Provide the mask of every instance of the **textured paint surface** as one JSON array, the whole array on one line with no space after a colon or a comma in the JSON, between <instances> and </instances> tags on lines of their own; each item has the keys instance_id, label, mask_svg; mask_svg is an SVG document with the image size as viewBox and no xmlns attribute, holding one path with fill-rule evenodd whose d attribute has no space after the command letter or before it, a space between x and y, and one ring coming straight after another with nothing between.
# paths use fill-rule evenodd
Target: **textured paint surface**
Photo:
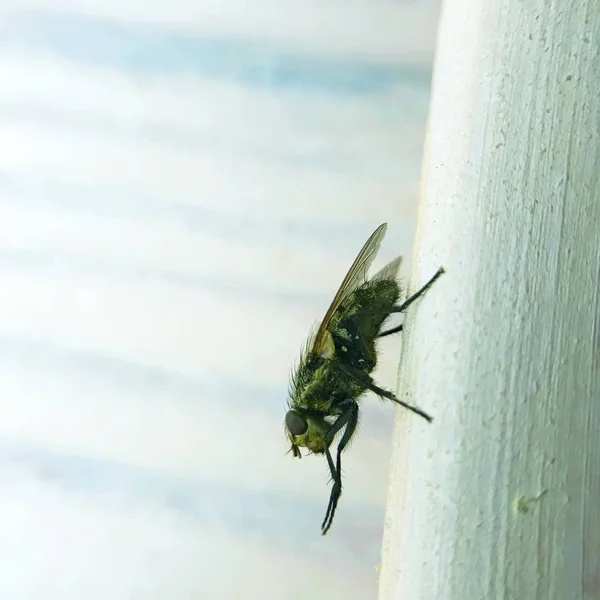
<instances>
[{"instance_id":1,"label":"textured paint surface","mask_svg":"<svg viewBox=\"0 0 600 600\"><path fill-rule=\"evenodd\" d=\"M359 433L345 461L346 489L332 532L323 540L319 528L328 498L326 465L315 457L293 461L283 431L288 374L311 324L321 317L356 253L377 224L389 221L388 234L375 267L410 251L437 13L437 2L400 3L387 0L228 3L200 1L144 2L7 1L0 10L0 598L113 600L199 598L364 600L375 596L394 407L366 398ZM392 388L400 344L398 339L384 342L379 381Z\"/></svg>"},{"instance_id":2,"label":"textured paint surface","mask_svg":"<svg viewBox=\"0 0 600 600\"><path fill-rule=\"evenodd\" d=\"M436 414L435 428L413 428L410 438L402 435L406 422L399 422L389 497L380 600L420 599L455 600L505 599L596 600L600 597L600 358L598 339L600 305L600 108L597 91L600 78L600 5L594 0L565 7L559 2L526 3L497 0L486 4L447 0L442 15L425 160L425 174L416 243L420 259L413 280L422 278L441 263L448 272L408 322L400 377L410 400L416 398Z\"/></svg>"}]
</instances>

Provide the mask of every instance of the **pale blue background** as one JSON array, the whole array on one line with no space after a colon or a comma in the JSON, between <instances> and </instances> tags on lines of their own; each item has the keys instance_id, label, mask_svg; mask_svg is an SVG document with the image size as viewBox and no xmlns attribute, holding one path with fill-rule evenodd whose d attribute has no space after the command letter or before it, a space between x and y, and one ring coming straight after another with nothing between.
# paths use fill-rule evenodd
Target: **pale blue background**
<instances>
[{"instance_id":1,"label":"pale blue background","mask_svg":"<svg viewBox=\"0 0 600 600\"><path fill-rule=\"evenodd\" d=\"M326 464L315 456L293 461L283 431L288 374L310 325L323 314L350 263L372 230L384 220L391 224L376 267L400 253L409 261L438 6L434 1L354 0L251 1L193 0L151 1L7 0L0 9L0 599L16 599L288 599L364 600L375 597L394 407L366 397L359 434L345 458L346 489L331 533L322 539L319 529L328 497ZM377 376L383 385L394 387L399 339L384 343L385 360Z\"/></svg>"}]
</instances>

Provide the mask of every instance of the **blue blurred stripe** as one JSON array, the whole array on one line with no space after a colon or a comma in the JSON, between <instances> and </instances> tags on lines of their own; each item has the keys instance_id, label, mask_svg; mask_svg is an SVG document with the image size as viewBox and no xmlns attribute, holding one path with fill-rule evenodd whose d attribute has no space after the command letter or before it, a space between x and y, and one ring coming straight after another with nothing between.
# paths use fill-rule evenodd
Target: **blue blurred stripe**
<instances>
[{"instance_id":1,"label":"blue blurred stripe","mask_svg":"<svg viewBox=\"0 0 600 600\"><path fill-rule=\"evenodd\" d=\"M165 284L172 287L192 289L237 298L242 302L251 303L262 302L293 307L325 307L332 294L307 293L297 289L286 291L277 288L275 284L271 287L256 285L252 279L243 280L232 275L215 276L162 268L140 267L121 259L115 259L82 255L74 252L65 252L50 250L24 250L0 244L0 265L29 270L42 277L60 278L64 274L75 274L88 277L95 276L126 284L136 283Z\"/></svg>"},{"instance_id":2,"label":"blue blurred stripe","mask_svg":"<svg viewBox=\"0 0 600 600\"><path fill-rule=\"evenodd\" d=\"M65 493L73 492L113 496L142 504L155 503L167 511L175 511L184 517L212 528L222 529L237 537L252 533L263 534L274 546L290 552L309 551L312 559L325 558L334 552L338 560L347 561L356 568L378 562L381 531L373 532L373 523L383 523L383 510L355 503L348 497L344 502L344 507L340 507L336 525L339 531L329 536L327 545L322 542L319 529L327 498L327 488L324 481L322 500L313 500L270 491L255 492L234 486L191 480L110 460L71 455L28 442L21 442L0 436L0 461L19 465L30 471L40 483L49 482L59 485ZM348 542L348 531L343 530L350 525L353 540L361 540L359 553Z\"/></svg>"},{"instance_id":3,"label":"blue blurred stripe","mask_svg":"<svg viewBox=\"0 0 600 600\"><path fill-rule=\"evenodd\" d=\"M61 212L85 217L132 220L140 224L146 223L183 227L186 231L250 246L264 246L274 249L300 243L322 249L330 255L336 252L344 266L348 266L368 236L381 222L375 219L348 220L342 210L336 219L313 218L309 219L277 217L267 212L247 212L240 214L187 203L175 197L163 198L122 186L99 182L83 183L68 183L45 177L34 171L14 172L0 169L0 202L13 203L32 209L52 209L57 215ZM411 240L413 236L412 223L405 220L401 224L397 222L391 223L388 236L394 244L393 239Z\"/></svg>"},{"instance_id":4,"label":"blue blurred stripe","mask_svg":"<svg viewBox=\"0 0 600 600\"><path fill-rule=\"evenodd\" d=\"M208 397L233 411L237 407L247 407L250 403L254 411L263 412L266 418L280 418L280 412L284 410L287 393L287 381L272 385L260 385L238 378L232 373L205 372L184 373L160 366L136 362L121 357L90 350L69 347L58 343L12 335L2 334L0 338L0 369L26 368L32 374L43 372L62 373L66 379L75 374L84 376L91 389L98 383L113 385L118 390L129 389L141 394L150 402L168 396L170 401L188 402L202 404L202 399ZM273 416L273 407L277 407L281 410Z\"/></svg>"},{"instance_id":5,"label":"blue blurred stripe","mask_svg":"<svg viewBox=\"0 0 600 600\"><path fill-rule=\"evenodd\" d=\"M376 152L350 148L338 148L334 150L314 148L308 149L303 148L291 149L270 142L268 134L259 142L248 142L236 137L222 138L217 135L208 135L172 124L167 126L159 123L146 123L142 126L138 123L89 111L73 110L70 106L60 109L46 106L43 97L35 100L13 102L0 100L0 121L8 122L12 125L21 124L53 129L59 132L70 131L102 139L109 137L134 142L149 143L198 156L222 155L227 159L244 160L250 157L275 166L284 165L292 166L300 172L314 170L335 174L360 174L383 177L398 177L403 170L395 154L389 155L385 152ZM380 103L378 114L385 117L389 130L401 128L403 116L390 110L389 103ZM401 142L396 147L401 149Z\"/></svg>"},{"instance_id":6,"label":"blue blurred stripe","mask_svg":"<svg viewBox=\"0 0 600 600\"><path fill-rule=\"evenodd\" d=\"M229 80L252 87L315 93L357 95L388 93L398 85L429 87L430 70L406 65L395 65L354 58L339 58L294 52L280 46L241 39L221 37L195 37L143 25L48 11L22 11L6 19L3 35L5 42L53 52L67 59L95 67L106 67L151 74L193 74L211 78Z\"/></svg>"},{"instance_id":7,"label":"blue blurred stripe","mask_svg":"<svg viewBox=\"0 0 600 600\"><path fill-rule=\"evenodd\" d=\"M142 396L149 403L166 400L174 406L181 404L201 405L207 398L232 411L239 409L247 410L250 405L254 413L273 423L276 436L280 432L282 416L288 394L288 379L282 379L272 384L259 384L240 377L229 371L199 370L184 372L154 364L139 362L120 356L89 349L72 347L52 341L4 333L0 337L0 374L4 369L11 373L13 369L25 371L32 377L43 377L45 373L60 374L67 380L75 376L84 377L90 388L102 385L114 386L115 393L133 392ZM363 411L360 434L378 440L390 435L393 423L393 404L384 401L381 409ZM379 406L380 399L369 393L363 399L367 406Z\"/></svg>"}]
</instances>

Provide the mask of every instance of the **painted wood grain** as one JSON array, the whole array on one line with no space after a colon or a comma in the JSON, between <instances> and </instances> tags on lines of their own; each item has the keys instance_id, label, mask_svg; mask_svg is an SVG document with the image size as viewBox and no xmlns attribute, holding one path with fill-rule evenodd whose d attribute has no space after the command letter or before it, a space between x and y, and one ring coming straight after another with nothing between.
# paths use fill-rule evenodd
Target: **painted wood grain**
<instances>
[{"instance_id":1,"label":"painted wood grain","mask_svg":"<svg viewBox=\"0 0 600 600\"><path fill-rule=\"evenodd\" d=\"M477 3L447 0L443 9L431 107L412 283L415 287L442 263L448 271L409 319L400 377L403 392L436 416L431 428L399 416L388 500L380 599L591 599L600 597L600 445L600 166L600 105L597 91L600 78L600 7L592 0L567 7L558 1L534 4L499 0Z\"/></svg>"}]
</instances>

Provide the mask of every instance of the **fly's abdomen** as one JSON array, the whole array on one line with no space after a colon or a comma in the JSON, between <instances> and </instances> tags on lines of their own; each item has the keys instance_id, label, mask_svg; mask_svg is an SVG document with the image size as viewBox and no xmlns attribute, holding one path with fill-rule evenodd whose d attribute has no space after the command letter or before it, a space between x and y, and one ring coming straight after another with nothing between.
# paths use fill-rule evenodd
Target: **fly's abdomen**
<instances>
[{"instance_id":1,"label":"fly's abdomen","mask_svg":"<svg viewBox=\"0 0 600 600\"><path fill-rule=\"evenodd\" d=\"M400 290L397 282L393 279L368 281L356 291L356 303L362 310L382 310L381 314L358 317L359 326L364 336L374 338L379 332L384 322L388 319L389 315L388 311L397 303L400 295Z\"/></svg>"}]
</instances>

